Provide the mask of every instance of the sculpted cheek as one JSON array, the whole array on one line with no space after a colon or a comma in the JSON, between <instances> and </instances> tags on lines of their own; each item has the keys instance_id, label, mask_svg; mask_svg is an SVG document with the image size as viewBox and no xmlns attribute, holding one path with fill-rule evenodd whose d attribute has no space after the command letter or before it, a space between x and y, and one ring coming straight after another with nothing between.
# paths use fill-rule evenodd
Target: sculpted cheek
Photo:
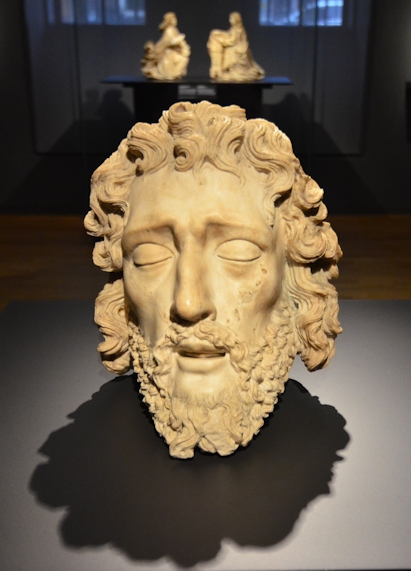
<instances>
[{"instance_id":1,"label":"sculpted cheek","mask_svg":"<svg viewBox=\"0 0 411 571\"><path fill-rule=\"evenodd\" d=\"M272 269L269 272L266 267L261 267L248 282L247 284L242 285L238 291L238 299L242 305L252 304L256 310L269 308L273 308L276 300L281 290L281 278L276 270Z\"/></svg>"}]
</instances>

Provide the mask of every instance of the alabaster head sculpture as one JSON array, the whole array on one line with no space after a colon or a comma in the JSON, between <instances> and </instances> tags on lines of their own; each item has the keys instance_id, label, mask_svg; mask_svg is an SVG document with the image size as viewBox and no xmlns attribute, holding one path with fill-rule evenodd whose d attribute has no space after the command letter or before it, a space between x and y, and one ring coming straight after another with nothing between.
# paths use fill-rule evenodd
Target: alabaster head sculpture
<instances>
[{"instance_id":1,"label":"alabaster head sculpture","mask_svg":"<svg viewBox=\"0 0 411 571\"><path fill-rule=\"evenodd\" d=\"M148 40L144 46L145 57L141 60L142 66L141 71L148 78L160 80L172 80L184 77L187 73L187 68L191 51L190 47L185 39L185 35L180 33L177 27L177 18L174 12L169 12L163 15L163 20L159 27L162 32L162 36L157 43Z\"/></svg>"},{"instance_id":2,"label":"alabaster head sculpture","mask_svg":"<svg viewBox=\"0 0 411 571\"><path fill-rule=\"evenodd\" d=\"M84 222L89 234L103 239L95 244L94 263L113 275L96 300L95 319L106 340L97 347L108 370L121 375L133 367L138 375L141 393L151 412L157 431L167 440L172 457L191 458L197 445L203 451L226 455L247 444L257 434L282 393L293 360L298 352L310 371L325 366L334 353L334 340L339 331L337 294L329 279L337 277L337 262L341 254L336 235L325 220L327 211L322 201L323 190L304 173L288 138L273 124L262 119L246 120L245 112L237 106L221 107L205 101L198 104L178 103L165 111L157 124L136 123L114 154L93 173L90 210Z\"/></svg>"},{"instance_id":3,"label":"alabaster head sculpture","mask_svg":"<svg viewBox=\"0 0 411 571\"><path fill-rule=\"evenodd\" d=\"M238 12L232 12L229 17L229 21L231 26L228 31L216 30L212 30L207 43L207 47L211 61L210 72L210 77L214 79L226 81L250 81L264 79L265 71L254 60L250 49L246 31L243 25L241 14Z\"/></svg>"}]
</instances>

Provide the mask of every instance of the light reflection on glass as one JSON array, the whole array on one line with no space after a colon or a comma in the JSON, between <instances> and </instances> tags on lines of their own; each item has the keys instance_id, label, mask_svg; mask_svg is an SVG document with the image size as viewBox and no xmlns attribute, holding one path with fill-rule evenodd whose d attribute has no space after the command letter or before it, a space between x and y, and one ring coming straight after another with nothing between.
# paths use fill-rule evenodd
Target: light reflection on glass
<instances>
[{"instance_id":1,"label":"light reflection on glass","mask_svg":"<svg viewBox=\"0 0 411 571\"><path fill-rule=\"evenodd\" d=\"M265 26L312 26L316 25L321 26L342 26L343 22L344 0L260 0L260 12L259 17L260 25Z\"/></svg>"},{"instance_id":2,"label":"light reflection on glass","mask_svg":"<svg viewBox=\"0 0 411 571\"><path fill-rule=\"evenodd\" d=\"M65 24L98 25L104 24L111 25L145 25L145 0L45 0L46 4L47 22L52 25L59 23Z\"/></svg>"}]
</instances>

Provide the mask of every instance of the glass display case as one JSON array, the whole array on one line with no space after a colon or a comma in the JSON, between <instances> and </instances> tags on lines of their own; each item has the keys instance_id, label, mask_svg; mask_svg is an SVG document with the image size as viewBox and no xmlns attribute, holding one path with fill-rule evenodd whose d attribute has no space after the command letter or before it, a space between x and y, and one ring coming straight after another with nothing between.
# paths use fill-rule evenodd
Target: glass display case
<instances>
[{"instance_id":1,"label":"glass display case","mask_svg":"<svg viewBox=\"0 0 411 571\"><path fill-rule=\"evenodd\" d=\"M360 153L362 145L368 40L371 6L371 0L228 0L223 3L211 0L206 11L203 3L180 0L173 3L173 10L177 13L179 30L184 33L191 50L187 77L181 80L175 99L190 98L194 80L200 85L209 82L209 59L206 44L211 29L228 29L228 17L231 11L241 11L254 59L264 68L267 77L288 78L287 82L273 84L263 91L261 115L279 126L291 139L296 153L309 173L312 155L354 155ZM25 8L31 71L32 107L36 151L41 154L83 155L85 178L81 184L87 189L90 174L99 163L116 148L136 119L152 121L146 101L136 109L136 92L124 83L103 83L110 76L142 77L140 62L145 42L159 39L158 25L169 6L147 0L25 0ZM236 90L226 88L223 104L236 103ZM215 91L206 89L203 97L219 103ZM164 104L169 106L170 96Z\"/></svg>"}]
</instances>

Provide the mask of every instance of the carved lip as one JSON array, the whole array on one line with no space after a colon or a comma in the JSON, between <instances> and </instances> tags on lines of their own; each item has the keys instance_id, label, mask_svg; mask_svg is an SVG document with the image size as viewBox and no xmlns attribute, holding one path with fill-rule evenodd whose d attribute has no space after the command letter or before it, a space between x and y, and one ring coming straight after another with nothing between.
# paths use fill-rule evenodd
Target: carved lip
<instances>
[{"instance_id":1,"label":"carved lip","mask_svg":"<svg viewBox=\"0 0 411 571\"><path fill-rule=\"evenodd\" d=\"M186 343L182 344L176 348L177 354L181 357L193 359L212 359L221 358L225 357L226 353L225 351L217 348L209 344L195 342L193 343Z\"/></svg>"},{"instance_id":2,"label":"carved lip","mask_svg":"<svg viewBox=\"0 0 411 571\"><path fill-rule=\"evenodd\" d=\"M216 358L225 356L225 352L199 352L184 350L177 350L178 354L183 357L202 359Z\"/></svg>"},{"instance_id":3,"label":"carved lip","mask_svg":"<svg viewBox=\"0 0 411 571\"><path fill-rule=\"evenodd\" d=\"M226 365L227 360L226 359L228 353L209 344L195 342L182 344L176 348L177 363L181 371L189 374L202 375L215 372Z\"/></svg>"}]
</instances>

